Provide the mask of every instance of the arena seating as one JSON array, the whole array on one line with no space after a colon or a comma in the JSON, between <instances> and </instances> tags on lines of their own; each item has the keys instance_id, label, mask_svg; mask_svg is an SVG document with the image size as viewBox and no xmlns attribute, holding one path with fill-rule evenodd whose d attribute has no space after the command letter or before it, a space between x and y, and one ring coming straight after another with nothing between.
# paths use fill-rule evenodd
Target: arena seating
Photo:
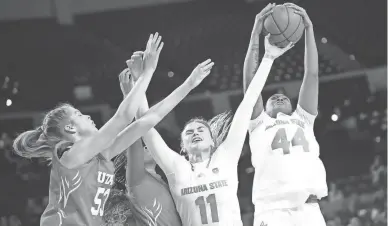
<instances>
[{"instance_id":1,"label":"arena seating","mask_svg":"<svg viewBox=\"0 0 388 226\"><path fill-rule=\"evenodd\" d=\"M8 66L0 69L0 83L9 77L8 85L0 90L0 98L12 97L15 103L10 107L0 106L0 111L21 112L32 110L46 110L61 101L77 102L71 98L74 85L92 85L96 98L87 104L109 103L114 109L122 98L118 85L117 75L125 66L124 62L134 51L143 49L149 33L156 31L161 33L166 43L155 80L151 84L148 95L150 102L154 103L164 97L185 79L197 63L210 57L217 63L211 75L195 92L200 93L207 91L214 93L241 89L243 64L254 16L254 9L237 8L232 11L211 6L204 9L202 4L186 4L153 8L128 10L76 17L76 25L67 27L56 25L54 21L44 20L6 24L0 24L0 33L9 34L0 36L0 58ZM371 94L364 76L355 76L351 78L320 84L320 113L315 124L316 135L321 147L321 156L326 166L331 195L320 203L329 226L386 226L386 162L375 160L377 155L386 160L386 131L387 127L386 90ZM48 201L47 195L49 168L45 162L21 159L11 152L12 140L18 132L33 128L33 118L15 119L0 120L0 173L8 185L0 187L0 193L7 196L0 196L0 217L0 226L19 225L39 225L39 217ZM290 52L276 61L270 73L268 84L282 84L303 79L303 39ZM250 151L246 145L239 164L240 189L239 194L243 218L251 225L253 207L250 200L253 170L250 159ZM209 119L213 114L210 100L193 103L183 103L176 108L176 119L180 127L189 117L201 115ZM319 62L320 76L332 75L348 70L322 54ZM353 43L342 39L337 42L351 52L362 38L358 38ZM236 109L243 96L230 97L232 110ZM277 90L263 92L264 100ZM166 86L164 90L154 88L161 82ZM356 35L356 24L348 29ZM332 30L324 32L335 33L339 28L334 25ZM179 142L172 142L174 149L178 150ZM164 137L170 137L167 131L160 131ZM139 22L142 16L147 16L149 20ZM18 92L14 95L13 90L17 82ZM174 73L173 77L167 76L170 71ZM338 120L333 121L333 115L338 116ZM335 19L328 17L333 25ZM260 47L262 56L265 47ZM342 11L346 5L340 3ZM42 89L46 92L35 92ZM201 17L197 12L201 9Z\"/></svg>"}]
</instances>

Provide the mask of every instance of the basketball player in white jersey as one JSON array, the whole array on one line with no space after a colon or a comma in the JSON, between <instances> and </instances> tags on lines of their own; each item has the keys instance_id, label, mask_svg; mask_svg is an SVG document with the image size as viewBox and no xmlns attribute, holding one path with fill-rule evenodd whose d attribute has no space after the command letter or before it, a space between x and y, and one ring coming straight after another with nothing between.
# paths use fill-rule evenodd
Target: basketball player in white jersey
<instances>
[{"instance_id":1,"label":"basketball player in white jersey","mask_svg":"<svg viewBox=\"0 0 388 226\"><path fill-rule=\"evenodd\" d=\"M249 130L250 138L250 146L252 154L252 163L255 169L252 200L255 206L254 226L322 226L326 225L318 204L318 200L327 195L326 174L323 164L319 157L319 146L314 135L313 126L317 114L318 96L318 54L314 36L313 26L304 9L291 3L285 3L287 7L294 9L296 13L302 16L306 28L305 33L305 74L300 91L298 104L294 112L289 98L281 94L275 94L268 99L264 110L262 96L258 99L253 112ZM274 5L269 5L257 15L250 45L244 64L244 89L249 85L257 68L259 36L261 32L263 20Z\"/></svg>"},{"instance_id":2,"label":"basketball player in white jersey","mask_svg":"<svg viewBox=\"0 0 388 226\"><path fill-rule=\"evenodd\" d=\"M260 94L272 66L264 62L258 69L250 87L238 108L230 125L230 115L226 113L221 114L208 121L198 118L193 119L186 123L181 135L181 141L182 152L187 154L188 159L170 149L155 129L150 130L143 138L152 156L167 176L170 190L175 202L177 210L184 226L242 226L239 204L237 193L238 185L237 166L248 129L251 115L256 101ZM268 58L263 59L263 62L272 61L293 46L290 45L283 49L272 46L266 41L266 53ZM139 108L140 115L146 113L148 105L145 99L144 105ZM205 73L210 73L211 68L207 68ZM195 70L203 70L200 66Z\"/></svg>"}]
</instances>

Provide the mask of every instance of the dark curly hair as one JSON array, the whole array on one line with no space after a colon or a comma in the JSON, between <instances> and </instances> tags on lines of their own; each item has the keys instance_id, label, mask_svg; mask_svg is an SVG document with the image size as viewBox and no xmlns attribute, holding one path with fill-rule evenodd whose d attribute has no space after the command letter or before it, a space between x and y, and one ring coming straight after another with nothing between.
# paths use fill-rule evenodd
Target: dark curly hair
<instances>
[{"instance_id":1,"label":"dark curly hair","mask_svg":"<svg viewBox=\"0 0 388 226\"><path fill-rule=\"evenodd\" d=\"M132 213L130 209L130 200L128 195L123 191L116 189L112 188L108 199L105 204L104 211L103 222L104 220L104 226L128 225L128 221L133 217Z\"/></svg>"}]
</instances>

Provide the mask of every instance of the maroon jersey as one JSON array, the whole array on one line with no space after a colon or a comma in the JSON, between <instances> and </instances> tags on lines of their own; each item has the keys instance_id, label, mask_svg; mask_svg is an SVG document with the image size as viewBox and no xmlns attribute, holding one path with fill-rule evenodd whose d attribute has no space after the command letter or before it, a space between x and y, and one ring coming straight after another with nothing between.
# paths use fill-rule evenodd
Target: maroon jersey
<instances>
[{"instance_id":1,"label":"maroon jersey","mask_svg":"<svg viewBox=\"0 0 388 226\"><path fill-rule=\"evenodd\" d=\"M176 210L175 204L171 195L168 187L161 179L157 179L153 176L147 172L144 177L140 185L129 188L130 192L129 196L131 200L131 209L134 213L135 218L138 226L181 226L182 224L179 215Z\"/></svg>"},{"instance_id":2,"label":"maroon jersey","mask_svg":"<svg viewBox=\"0 0 388 226\"><path fill-rule=\"evenodd\" d=\"M68 169L60 163L57 153L53 156L49 190L49 203L41 217L40 226L99 226L103 224L102 219L105 203L109 195L114 179L114 167L112 162L105 159L100 153L87 163L74 169Z\"/></svg>"}]
</instances>

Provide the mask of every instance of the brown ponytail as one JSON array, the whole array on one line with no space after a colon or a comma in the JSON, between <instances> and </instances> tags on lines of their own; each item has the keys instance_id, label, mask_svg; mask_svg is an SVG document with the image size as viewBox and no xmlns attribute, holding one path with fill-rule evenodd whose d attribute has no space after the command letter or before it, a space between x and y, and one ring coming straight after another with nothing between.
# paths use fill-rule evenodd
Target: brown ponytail
<instances>
[{"instance_id":1,"label":"brown ponytail","mask_svg":"<svg viewBox=\"0 0 388 226\"><path fill-rule=\"evenodd\" d=\"M54 146L49 144L44 138L45 137L42 129L39 127L38 129L26 131L21 134L14 140L13 145L13 146L15 153L22 157L29 158L37 158L42 157L47 159L51 159L52 157L52 151L54 148Z\"/></svg>"},{"instance_id":2,"label":"brown ponytail","mask_svg":"<svg viewBox=\"0 0 388 226\"><path fill-rule=\"evenodd\" d=\"M70 145L68 141L62 140L63 136L61 132L62 128L64 124L69 123L69 113L68 109L73 107L68 104L62 104L47 113L43 121L43 125L35 130L31 130L24 132L17 137L14 141L13 146L15 153L22 157L29 158L46 158L47 160L51 160L53 156L53 151L62 149L67 147Z\"/></svg>"}]
</instances>

